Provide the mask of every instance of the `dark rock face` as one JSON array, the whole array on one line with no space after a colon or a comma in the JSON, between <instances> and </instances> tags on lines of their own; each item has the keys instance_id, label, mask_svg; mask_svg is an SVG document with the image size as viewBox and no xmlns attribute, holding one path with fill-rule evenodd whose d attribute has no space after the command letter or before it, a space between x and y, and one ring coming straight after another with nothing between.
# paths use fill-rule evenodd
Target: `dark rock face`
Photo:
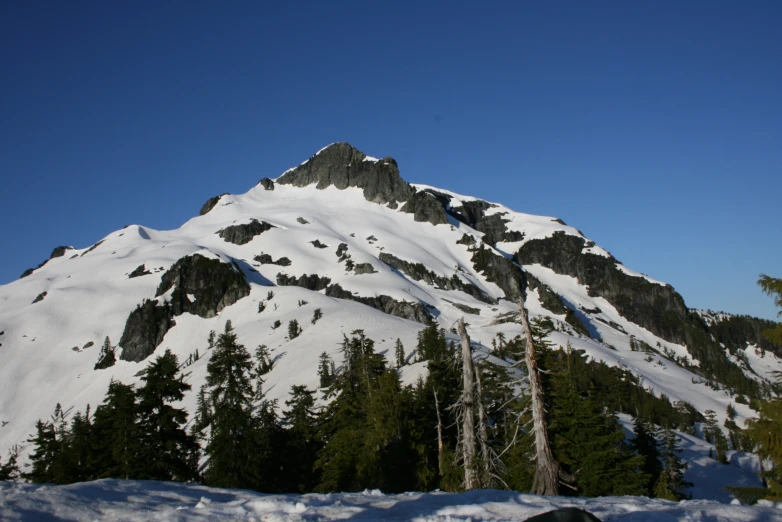
<instances>
[{"instance_id":1,"label":"dark rock face","mask_svg":"<svg viewBox=\"0 0 782 522\"><path fill-rule=\"evenodd\" d=\"M20 275L20 279L23 278L28 277L28 276L33 274L36 269L32 268L28 268ZM42 266L41 264L39 267Z\"/></svg>"},{"instance_id":2,"label":"dark rock face","mask_svg":"<svg viewBox=\"0 0 782 522\"><path fill-rule=\"evenodd\" d=\"M434 225L443 224L448 224L448 219L445 211L442 205L438 199L428 192L416 192L413 196L409 198L405 204L399 211L409 213L414 215L414 220L418 222L428 222Z\"/></svg>"},{"instance_id":3,"label":"dark rock face","mask_svg":"<svg viewBox=\"0 0 782 522\"><path fill-rule=\"evenodd\" d=\"M344 260L348 250L348 245L345 243L340 243L337 249L336 254L340 261Z\"/></svg>"},{"instance_id":4,"label":"dark rock face","mask_svg":"<svg viewBox=\"0 0 782 522\"><path fill-rule=\"evenodd\" d=\"M259 182L263 187L266 191L274 190L274 181L267 177L262 179Z\"/></svg>"},{"instance_id":5,"label":"dark rock face","mask_svg":"<svg viewBox=\"0 0 782 522\"><path fill-rule=\"evenodd\" d=\"M226 241L238 245L243 245L248 243L256 236L264 232L276 227L264 221L260 222L253 218L249 224L232 225L218 231L217 234Z\"/></svg>"},{"instance_id":6,"label":"dark rock face","mask_svg":"<svg viewBox=\"0 0 782 522\"><path fill-rule=\"evenodd\" d=\"M139 362L145 359L154 352L155 348L162 342L165 335L175 324L171 307L167 305L160 305L156 300L145 300L143 304L139 306L129 315L119 344L123 349L120 359L127 361Z\"/></svg>"},{"instance_id":7,"label":"dark rock face","mask_svg":"<svg viewBox=\"0 0 782 522\"><path fill-rule=\"evenodd\" d=\"M508 230L506 224L508 220L502 219L503 213L487 215L486 211L497 206L482 200L460 202L458 207L452 207L452 196L429 189L425 191L435 197L448 215L465 224L485 234L483 238L484 242L493 246L498 242L513 242L523 240L524 236L522 232Z\"/></svg>"},{"instance_id":8,"label":"dark rock face","mask_svg":"<svg viewBox=\"0 0 782 522\"><path fill-rule=\"evenodd\" d=\"M86 251L82 254L82 257L86 255L94 250L100 246L106 240L103 240L99 241L92 246Z\"/></svg>"},{"instance_id":9,"label":"dark rock face","mask_svg":"<svg viewBox=\"0 0 782 522\"><path fill-rule=\"evenodd\" d=\"M32 301L32 305L41 301L47 296L48 292L45 291L41 293Z\"/></svg>"},{"instance_id":10,"label":"dark rock face","mask_svg":"<svg viewBox=\"0 0 782 522\"><path fill-rule=\"evenodd\" d=\"M298 277L298 278L284 274L278 274L276 279L278 286L298 286L313 291L318 291L326 289L331 282L331 279L327 277L321 277L316 274L304 274Z\"/></svg>"},{"instance_id":11,"label":"dark rock face","mask_svg":"<svg viewBox=\"0 0 782 522\"><path fill-rule=\"evenodd\" d=\"M529 290L537 290L541 302L544 308L558 315L563 315L567 313L568 309L563 303L559 295L552 291L550 287L541 282L529 273L525 273L529 286Z\"/></svg>"},{"instance_id":12,"label":"dark rock face","mask_svg":"<svg viewBox=\"0 0 782 522\"><path fill-rule=\"evenodd\" d=\"M396 257L389 253L384 252L379 255L380 260L411 278L417 281L422 281L440 289L449 290L460 290L481 301L491 304L495 304L495 300L488 296L472 283L465 282L455 274L450 278L439 276L433 272L428 270L422 263L411 263Z\"/></svg>"},{"instance_id":13,"label":"dark rock face","mask_svg":"<svg viewBox=\"0 0 782 522\"><path fill-rule=\"evenodd\" d=\"M496 284L502 289L505 294L507 299L515 302L519 302L522 296L526 291L527 282L525 273L511 261L500 255L494 253L493 251L486 249L482 243L479 248L474 250L471 260L476 270L483 273L487 280Z\"/></svg>"},{"instance_id":14,"label":"dark rock face","mask_svg":"<svg viewBox=\"0 0 782 522\"><path fill-rule=\"evenodd\" d=\"M67 251L69 250L73 250L73 247L67 246L59 246L54 248L49 258L50 259L52 259L64 256Z\"/></svg>"},{"instance_id":15,"label":"dark rock face","mask_svg":"<svg viewBox=\"0 0 782 522\"><path fill-rule=\"evenodd\" d=\"M161 296L174 286L175 288L170 300L173 316L188 312L206 318L213 317L224 308L249 295L250 287L241 270L235 270L233 266L214 259L209 259L197 254L181 258L164 274L155 296ZM188 293L194 296L194 302L188 298Z\"/></svg>"},{"instance_id":16,"label":"dark rock face","mask_svg":"<svg viewBox=\"0 0 782 522\"><path fill-rule=\"evenodd\" d=\"M134 278L146 275L150 275L151 273L150 271L145 269L145 264L142 264L132 271L128 276L128 278Z\"/></svg>"},{"instance_id":17,"label":"dark rock face","mask_svg":"<svg viewBox=\"0 0 782 522\"><path fill-rule=\"evenodd\" d=\"M211 198L204 204L200 210L199 215L203 216L211 211L217 204L222 196L227 195L227 192L222 194Z\"/></svg>"},{"instance_id":18,"label":"dark rock face","mask_svg":"<svg viewBox=\"0 0 782 522\"><path fill-rule=\"evenodd\" d=\"M355 301L395 316L422 323L426 323L430 320L430 316L426 309L420 302L416 303L411 303L404 301L397 301L388 296L384 295L373 297L366 297L354 296L352 293L345 290L338 284L334 284L329 286L326 290L326 295L331 297Z\"/></svg>"},{"instance_id":19,"label":"dark rock face","mask_svg":"<svg viewBox=\"0 0 782 522\"><path fill-rule=\"evenodd\" d=\"M613 304L623 317L645 328L666 340L681 344L687 343L683 324L689 322L689 313L681 296L668 285L664 286L652 283L641 277L630 276L617 268L615 259L593 254L581 254L586 242L583 238L558 232L549 238L530 241L524 244L515 256L516 261L522 265L538 263L559 273L576 277L581 284L588 286L590 295L603 297Z\"/></svg>"},{"instance_id":20,"label":"dark rock face","mask_svg":"<svg viewBox=\"0 0 782 522\"><path fill-rule=\"evenodd\" d=\"M355 265L354 271L356 275L377 273L376 271L371 263L360 263Z\"/></svg>"},{"instance_id":21,"label":"dark rock face","mask_svg":"<svg viewBox=\"0 0 782 522\"><path fill-rule=\"evenodd\" d=\"M316 238L316 240L309 242L315 247L321 249L327 248L328 245L322 243L318 240Z\"/></svg>"},{"instance_id":22,"label":"dark rock face","mask_svg":"<svg viewBox=\"0 0 782 522\"><path fill-rule=\"evenodd\" d=\"M275 261L273 259L271 255L267 254L262 254L254 257L253 259L258 262L262 264L272 264L280 266L291 266L291 260L286 257L282 257Z\"/></svg>"},{"instance_id":23,"label":"dark rock face","mask_svg":"<svg viewBox=\"0 0 782 522\"><path fill-rule=\"evenodd\" d=\"M309 221L308 221L302 217L298 217L297 220L298 223L304 225L309 224Z\"/></svg>"},{"instance_id":24,"label":"dark rock face","mask_svg":"<svg viewBox=\"0 0 782 522\"><path fill-rule=\"evenodd\" d=\"M305 163L281 176L276 183L302 187L317 183L317 189L323 189L332 185L341 190L351 187L363 188L364 198L370 201L382 204L398 201L407 201L415 191L401 178L396 161L388 157L378 161L364 161L368 156L344 142L331 145L312 157Z\"/></svg>"},{"instance_id":25,"label":"dark rock face","mask_svg":"<svg viewBox=\"0 0 782 522\"><path fill-rule=\"evenodd\" d=\"M687 346L689 352L701 362L700 371L726 385L738 393L754 396L758 389L757 383L745 375L739 367L728 359L723 348L712 339L708 326L697 314L689 312L682 297L669 285L661 285L649 282L645 278L628 275L618 269L614 258L581 252L586 244L583 238L558 232L549 238L529 241L523 245L514 258L521 265L538 263L559 273L576 277L581 284L588 286L589 295L604 297L628 320L643 327L665 340Z\"/></svg>"},{"instance_id":26,"label":"dark rock face","mask_svg":"<svg viewBox=\"0 0 782 522\"><path fill-rule=\"evenodd\" d=\"M156 293L156 297L161 296L174 287L170 302L161 304L154 300L146 300L133 311L129 315L119 344L122 348L121 360L139 362L148 357L163 340L165 335L175 324L174 317L187 312L206 318L214 317L217 313L250 293L250 286L246 281L243 272L235 270L233 266L214 259L209 259L196 254L179 259L164 275ZM194 301L190 300L187 294L194 295Z\"/></svg>"}]
</instances>

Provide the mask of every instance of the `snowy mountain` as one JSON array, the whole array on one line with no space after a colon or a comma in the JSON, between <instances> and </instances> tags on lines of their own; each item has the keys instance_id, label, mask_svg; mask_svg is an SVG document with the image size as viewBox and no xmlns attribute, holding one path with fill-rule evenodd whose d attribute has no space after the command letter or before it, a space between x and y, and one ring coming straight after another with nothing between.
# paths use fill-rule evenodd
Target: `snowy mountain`
<instances>
[{"instance_id":1,"label":"snowy mountain","mask_svg":"<svg viewBox=\"0 0 782 522\"><path fill-rule=\"evenodd\" d=\"M193 391L183 403L191 413L206 371L209 331L221 331L228 319L245 346L268 345L275 364L265 383L268 396L284 402L293 384L317 387L318 356L325 350L339 362L342 336L361 328L390 360L397 337L404 343L410 364L401 369L403 382L412 383L425 372L425 363L413 363L416 335L430 318L448 330L464 315L479 357L488 357L497 333L510 340L521 333L513 318L522 294L532 315L550 317L558 328L549 337L554 344L584 351L590 358L630 370L646 388L673 401L686 401L702 412L713 410L722 424L729 404L737 411L737 424L754 415L749 407L735 400L738 395L766 393L773 372L782 370L782 359L755 336L757 328L720 328L730 317L691 311L672 287L629 269L576 229L555 218L518 213L508 207L428 186L405 183L393 158L372 158L344 143L335 143L275 179L265 178L243 195L226 194L210 199L196 216L175 230L159 231L138 225L124 227L86 248L57 247L49 260L0 289L0 453L28 438L38 418L48 418L55 404L80 410L100 403L111 379L133 384L150 356L169 348L184 362ZM294 318L302 326L302 334L290 340L286 326ZM114 351L103 358L99 352L107 336ZM323 315L313 322L316 309Z\"/></svg>"}]
</instances>

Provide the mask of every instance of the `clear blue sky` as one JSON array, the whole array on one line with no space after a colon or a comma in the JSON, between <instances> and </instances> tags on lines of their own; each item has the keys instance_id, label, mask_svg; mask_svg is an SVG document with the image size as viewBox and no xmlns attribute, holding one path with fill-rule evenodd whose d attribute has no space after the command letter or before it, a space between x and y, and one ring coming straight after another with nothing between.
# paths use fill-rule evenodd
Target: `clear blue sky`
<instances>
[{"instance_id":1,"label":"clear blue sky","mask_svg":"<svg viewBox=\"0 0 782 522\"><path fill-rule=\"evenodd\" d=\"M0 284L15 280L24 269L38 264L58 245L87 246L130 222L168 230L195 216L205 199L223 192L243 193L264 176L274 177L333 141L347 141L370 155L396 157L404 178L500 202L520 211L559 217L582 231L630 267L672 284L691 306L775 318L773 303L754 284L761 271L782 278L782 1L600 1L589 2L254 2L109 2L0 2Z\"/></svg>"}]
</instances>

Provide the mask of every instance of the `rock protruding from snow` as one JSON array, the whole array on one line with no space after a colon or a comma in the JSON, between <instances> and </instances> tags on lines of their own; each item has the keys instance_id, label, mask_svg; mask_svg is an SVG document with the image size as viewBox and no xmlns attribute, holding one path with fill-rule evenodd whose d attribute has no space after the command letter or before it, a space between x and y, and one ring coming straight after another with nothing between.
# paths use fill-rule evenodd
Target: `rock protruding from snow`
<instances>
[{"instance_id":1,"label":"rock protruding from snow","mask_svg":"<svg viewBox=\"0 0 782 522\"><path fill-rule=\"evenodd\" d=\"M226 241L238 245L243 245L248 243L255 237L275 227L264 221L260 222L253 218L249 223L236 225L232 225L218 231L217 234Z\"/></svg>"},{"instance_id":2,"label":"rock protruding from snow","mask_svg":"<svg viewBox=\"0 0 782 522\"><path fill-rule=\"evenodd\" d=\"M126 322L119 344L122 348L120 359L127 361L138 362L142 361L151 355L162 341L166 333L176 324L169 305L160 305L156 300L147 300L131 312Z\"/></svg>"},{"instance_id":3,"label":"rock protruding from snow","mask_svg":"<svg viewBox=\"0 0 782 522\"><path fill-rule=\"evenodd\" d=\"M332 284L326 290L326 295L331 297L356 301L389 314L406 319L426 324L430 321L430 315L425 308L420 302L412 303L405 301L398 301L386 295L382 295L371 297L363 297L354 295L350 292L345 290L338 284Z\"/></svg>"},{"instance_id":4,"label":"rock protruding from snow","mask_svg":"<svg viewBox=\"0 0 782 522\"><path fill-rule=\"evenodd\" d=\"M236 269L231 265L216 259L210 259L197 254L181 258L164 274L156 293L156 297L162 296L174 287L170 300L173 315L177 316L187 312L205 318L215 317L223 308L231 305L250 294L250 287L242 271ZM190 294L196 299L191 301Z\"/></svg>"},{"instance_id":5,"label":"rock protruding from snow","mask_svg":"<svg viewBox=\"0 0 782 522\"><path fill-rule=\"evenodd\" d=\"M443 224L448 224L448 218L444 208L440 201L434 196L427 192L416 192L405 204L400 210L401 212L413 214L416 222L428 222L434 225Z\"/></svg>"},{"instance_id":6,"label":"rock protruding from snow","mask_svg":"<svg viewBox=\"0 0 782 522\"><path fill-rule=\"evenodd\" d=\"M276 182L283 185L292 185L300 187L317 184L318 190L333 186L341 190L351 187L363 188L364 197L369 201L382 204L408 200L416 192L400 176L396 161L390 158L377 161L364 161L367 156L347 143L342 142L333 144L323 149L303 164L285 173Z\"/></svg>"},{"instance_id":7,"label":"rock protruding from snow","mask_svg":"<svg viewBox=\"0 0 782 522\"><path fill-rule=\"evenodd\" d=\"M217 204L222 196L227 195L227 193L223 193L223 194L210 198L202 207L200 210L199 215L203 216L211 211Z\"/></svg>"},{"instance_id":8,"label":"rock protruding from snow","mask_svg":"<svg viewBox=\"0 0 782 522\"><path fill-rule=\"evenodd\" d=\"M262 179L258 182L262 185L265 190L270 191L274 190L274 182L271 178L266 177Z\"/></svg>"}]
</instances>

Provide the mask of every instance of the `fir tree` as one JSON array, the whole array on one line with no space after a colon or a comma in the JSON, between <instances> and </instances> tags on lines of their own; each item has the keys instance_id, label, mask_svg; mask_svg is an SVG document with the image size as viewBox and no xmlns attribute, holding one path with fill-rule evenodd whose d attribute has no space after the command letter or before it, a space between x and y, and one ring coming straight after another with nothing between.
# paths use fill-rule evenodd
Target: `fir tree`
<instances>
[{"instance_id":1,"label":"fir tree","mask_svg":"<svg viewBox=\"0 0 782 522\"><path fill-rule=\"evenodd\" d=\"M106 337L99 353L98 360L94 366L95 370L108 368L114 365L116 361L115 351L111 344L109 336Z\"/></svg>"},{"instance_id":2,"label":"fir tree","mask_svg":"<svg viewBox=\"0 0 782 522\"><path fill-rule=\"evenodd\" d=\"M293 320L289 321L288 328L288 337L290 340L294 339L300 335L302 331L297 320L293 319Z\"/></svg>"},{"instance_id":3,"label":"fir tree","mask_svg":"<svg viewBox=\"0 0 782 522\"><path fill-rule=\"evenodd\" d=\"M69 451L72 457L73 473L73 482L80 482L96 479L95 461L93 457L93 450L94 438L89 406L88 407L86 413L76 412L73 417L71 422L70 433L71 437Z\"/></svg>"},{"instance_id":4,"label":"fir tree","mask_svg":"<svg viewBox=\"0 0 782 522\"><path fill-rule=\"evenodd\" d=\"M761 274L757 283L766 294L774 298L775 305L781 308L777 315L782 318L782 279L774 278ZM763 335L772 343L778 346L782 346L782 323L778 323L775 328L763 331Z\"/></svg>"},{"instance_id":5,"label":"fir tree","mask_svg":"<svg viewBox=\"0 0 782 522\"><path fill-rule=\"evenodd\" d=\"M291 390L291 397L286 403L287 409L281 421L282 426L286 429L286 439L284 461L283 465L284 473L282 491L287 492L305 493L311 492L318 483L318 477L314 470L314 466L317 454L322 445L317 432L318 418L315 409L315 403L314 392L301 385L294 385Z\"/></svg>"},{"instance_id":6,"label":"fir tree","mask_svg":"<svg viewBox=\"0 0 782 522\"><path fill-rule=\"evenodd\" d=\"M253 376L255 383L255 400L261 400L263 397L263 385L264 381L263 376L270 372L273 366L272 362L270 358L268 348L264 345L259 345L256 350L254 355L255 359L255 367L253 372Z\"/></svg>"},{"instance_id":7,"label":"fir tree","mask_svg":"<svg viewBox=\"0 0 782 522\"><path fill-rule=\"evenodd\" d=\"M201 438L205 429L210 425L212 417L212 409L209 403L206 390L206 385L202 385L199 390L197 402L197 407L194 418L193 431L199 438Z\"/></svg>"},{"instance_id":8,"label":"fir tree","mask_svg":"<svg viewBox=\"0 0 782 522\"><path fill-rule=\"evenodd\" d=\"M320 356L318 371L319 379L320 377L320 388L327 388L331 386L333 382L335 372L333 370L333 362L327 353L324 351Z\"/></svg>"},{"instance_id":9,"label":"fir tree","mask_svg":"<svg viewBox=\"0 0 782 522\"><path fill-rule=\"evenodd\" d=\"M556 458L568 472L575 475L579 494L591 497L609 495L638 495L644 493L648 478L641 470L643 457L633 454L630 448L624 441L624 432L613 415L607 412L591 397L588 390L577 390L570 360L578 356L571 350L559 353L562 357L560 369L554 374L551 414L549 429L552 436L552 450Z\"/></svg>"},{"instance_id":10,"label":"fir tree","mask_svg":"<svg viewBox=\"0 0 782 522\"><path fill-rule=\"evenodd\" d=\"M185 431L184 426L187 421L187 413L185 409L173 407L171 403L181 401L185 392L191 389L180 372L177 358L169 349L164 354L158 357L144 369L141 378L144 384L138 391L139 430L142 441L141 460L138 478L150 480L165 480L188 481L197 478L198 445L194 437Z\"/></svg>"},{"instance_id":11,"label":"fir tree","mask_svg":"<svg viewBox=\"0 0 782 522\"><path fill-rule=\"evenodd\" d=\"M322 318L323 314L320 308L316 308L313 313L313 317L311 321L311 324L315 324L318 320Z\"/></svg>"},{"instance_id":12,"label":"fir tree","mask_svg":"<svg viewBox=\"0 0 782 522\"><path fill-rule=\"evenodd\" d=\"M0 481L7 481L19 478L18 455L18 447L14 446L9 452L8 460L5 464L0 463Z\"/></svg>"},{"instance_id":13,"label":"fir tree","mask_svg":"<svg viewBox=\"0 0 782 522\"><path fill-rule=\"evenodd\" d=\"M687 463L682 461L678 454L680 450L677 443L677 438L675 433L671 428L666 428L664 432L664 450L662 455L664 464L664 468L661 473L654 487L654 496L667 500L678 501L687 498L686 489L693 485L684 480L684 473L687 468Z\"/></svg>"},{"instance_id":14,"label":"fir tree","mask_svg":"<svg viewBox=\"0 0 782 522\"><path fill-rule=\"evenodd\" d=\"M113 478L128 479L137 477L141 441L137 422L138 416L138 408L135 391L132 386L112 380L102 404L96 408L92 423L93 445L91 452L92 466L98 478Z\"/></svg>"},{"instance_id":15,"label":"fir tree","mask_svg":"<svg viewBox=\"0 0 782 522\"><path fill-rule=\"evenodd\" d=\"M654 487L659 477L663 467L660 458L659 443L655 436L654 428L646 421L640 417L636 417L634 425L634 438L631 443L634 450L645 459L642 469L643 473L649 477L646 486L646 495L651 497L654 493Z\"/></svg>"},{"instance_id":16,"label":"fir tree","mask_svg":"<svg viewBox=\"0 0 782 522\"><path fill-rule=\"evenodd\" d=\"M405 363L405 356L404 347L400 339L397 338L395 346L395 353L396 367L401 368Z\"/></svg>"},{"instance_id":17,"label":"fir tree","mask_svg":"<svg viewBox=\"0 0 782 522\"><path fill-rule=\"evenodd\" d=\"M206 483L213 486L228 488L254 488L260 481L261 470L256 465L256 429L252 406L254 395L251 378L252 370L251 356L243 345L238 343L237 336L227 326L225 332L219 336L212 356L207 366L206 384L213 408L210 437L205 451L210 460L205 475Z\"/></svg>"},{"instance_id":18,"label":"fir tree","mask_svg":"<svg viewBox=\"0 0 782 522\"><path fill-rule=\"evenodd\" d=\"M33 483L54 483L52 469L57 451L57 444L54 426L49 422L45 422L39 419L36 423L36 432L27 439L28 443L32 444L33 450L29 457L30 461L30 470L23 473L23 477Z\"/></svg>"}]
</instances>

